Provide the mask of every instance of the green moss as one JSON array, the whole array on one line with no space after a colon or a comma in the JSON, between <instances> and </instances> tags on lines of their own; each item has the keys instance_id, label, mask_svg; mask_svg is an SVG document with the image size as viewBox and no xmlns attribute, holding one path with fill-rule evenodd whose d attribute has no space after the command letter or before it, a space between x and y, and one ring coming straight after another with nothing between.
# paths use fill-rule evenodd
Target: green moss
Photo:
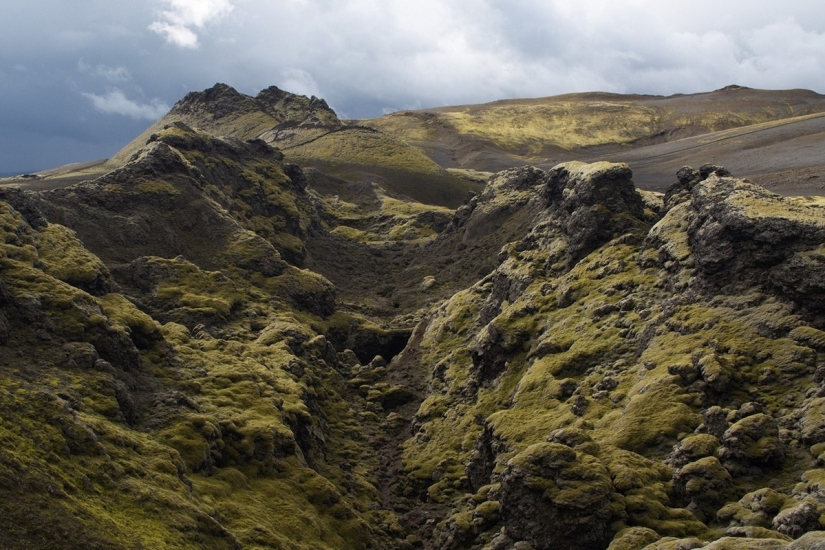
<instances>
[{"instance_id":1,"label":"green moss","mask_svg":"<svg viewBox=\"0 0 825 550\"><path fill-rule=\"evenodd\" d=\"M631 527L620 530L614 537L607 550L638 550L658 541L661 537L657 532L651 529L643 527Z\"/></svg>"},{"instance_id":2,"label":"green moss","mask_svg":"<svg viewBox=\"0 0 825 550\"><path fill-rule=\"evenodd\" d=\"M161 281L155 290L154 294L157 299L168 304L173 307L182 307L205 311L225 318L241 301L242 297L234 282L220 272L210 272L201 270L194 264L183 261L152 258L149 263L171 270L170 276Z\"/></svg>"},{"instance_id":3,"label":"green moss","mask_svg":"<svg viewBox=\"0 0 825 550\"><path fill-rule=\"evenodd\" d=\"M97 298L97 302L115 330L122 330L139 339L143 342L162 339L161 325L147 314L141 311L120 294L111 293L101 297Z\"/></svg>"},{"instance_id":4,"label":"green moss","mask_svg":"<svg viewBox=\"0 0 825 550\"><path fill-rule=\"evenodd\" d=\"M494 523L498 521L500 516L500 502L496 501L485 501L478 505L473 512L473 516L482 518L484 521Z\"/></svg>"},{"instance_id":5,"label":"green moss","mask_svg":"<svg viewBox=\"0 0 825 550\"><path fill-rule=\"evenodd\" d=\"M86 289L103 289L107 283L110 275L108 270L98 258L86 250L73 231L63 226L55 224L50 224L37 232L37 245L39 258L43 264L43 269L56 278L75 286Z\"/></svg>"},{"instance_id":6,"label":"green moss","mask_svg":"<svg viewBox=\"0 0 825 550\"><path fill-rule=\"evenodd\" d=\"M272 276L280 274L285 266L277 249L269 242L254 232L247 230L238 230L230 239L226 247L220 256L221 264L231 268L258 272L266 276Z\"/></svg>"},{"instance_id":7,"label":"green moss","mask_svg":"<svg viewBox=\"0 0 825 550\"><path fill-rule=\"evenodd\" d=\"M695 409L684 403L685 399L692 400L690 396L682 396L680 391L670 380L664 379L657 383L645 383L645 393L633 393L629 398L622 414L617 417L609 417L613 422L604 422L610 427L605 426L605 435L609 441L618 447L639 452L658 447L663 444L672 445L679 434L692 432L701 422L701 417ZM654 417L658 419L654 424L644 420Z\"/></svg>"},{"instance_id":8,"label":"green moss","mask_svg":"<svg viewBox=\"0 0 825 550\"><path fill-rule=\"evenodd\" d=\"M167 182L161 181L149 181L140 183L136 188L142 193L152 194L157 195L178 196L182 193L177 188Z\"/></svg>"},{"instance_id":9,"label":"green moss","mask_svg":"<svg viewBox=\"0 0 825 550\"><path fill-rule=\"evenodd\" d=\"M802 326L794 329L790 332L789 336L794 340L809 346L820 352L825 352L825 332L809 326Z\"/></svg>"}]
</instances>

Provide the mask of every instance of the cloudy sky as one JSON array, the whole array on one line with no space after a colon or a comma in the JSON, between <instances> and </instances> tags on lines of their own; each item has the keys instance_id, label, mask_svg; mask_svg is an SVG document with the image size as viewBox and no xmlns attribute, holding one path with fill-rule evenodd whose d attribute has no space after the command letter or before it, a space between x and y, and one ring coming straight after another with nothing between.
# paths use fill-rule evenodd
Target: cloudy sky
<instances>
[{"instance_id":1,"label":"cloudy sky","mask_svg":"<svg viewBox=\"0 0 825 550\"><path fill-rule=\"evenodd\" d=\"M806 88L825 94L825 11L820 0L667 0L149 0L142 2L111 0L0 0L0 174L39 170L71 162L109 157L187 93L222 81L251 96L273 84L292 92L324 97L342 118L363 118L408 108L484 102L513 97L538 97L578 91L667 94L708 91L732 84L771 89Z\"/></svg>"}]
</instances>

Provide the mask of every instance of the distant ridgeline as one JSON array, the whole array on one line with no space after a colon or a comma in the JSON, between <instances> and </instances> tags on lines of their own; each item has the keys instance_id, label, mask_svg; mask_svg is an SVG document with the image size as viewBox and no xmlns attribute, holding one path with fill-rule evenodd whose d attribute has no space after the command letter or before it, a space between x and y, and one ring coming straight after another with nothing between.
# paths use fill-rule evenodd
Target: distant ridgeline
<instances>
[{"instance_id":1,"label":"distant ridgeline","mask_svg":"<svg viewBox=\"0 0 825 550\"><path fill-rule=\"evenodd\" d=\"M662 101L696 106L696 119L730 93L761 98L759 90L727 88L708 95L662 97L590 94L392 115L375 121L341 122L323 101L270 88L253 98L220 85L188 96L107 165L105 175L68 185L69 172L52 175L53 189L32 192L24 184L0 185L0 548L122 549L153 548L613 550L694 548L799 550L825 547L825 307L825 200L815 196L782 197L715 164L680 168L661 182L664 193L639 190L627 163L566 161L546 167L521 166L487 174L466 164L448 170L433 161L452 150L491 164L517 154L499 145L517 135L502 123L500 108L552 112L560 105L590 105L591 112L612 113ZM792 90L794 113L807 104L814 121L819 95ZM490 115L498 120L484 135L472 129Z\"/></svg>"}]
</instances>

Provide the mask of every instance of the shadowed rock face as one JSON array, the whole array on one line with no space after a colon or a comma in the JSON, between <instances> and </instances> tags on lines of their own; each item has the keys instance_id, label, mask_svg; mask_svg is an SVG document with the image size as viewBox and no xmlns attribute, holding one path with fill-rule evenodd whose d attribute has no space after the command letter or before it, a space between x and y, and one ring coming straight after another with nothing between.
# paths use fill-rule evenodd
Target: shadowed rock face
<instances>
[{"instance_id":1,"label":"shadowed rock face","mask_svg":"<svg viewBox=\"0 0 825 550\"><path fill-rule=\"evenodd\" d=\"M689 222L687 234L698 275L711 289L725 287L760 288L779 293L814 314L819 314L824 304L821 298L822 265L821 246L825 236L825 225L819 209L801 202L790 201L755 184L734 178L724 169L708 165L698 171L687 169L680 170L680 181L669 189L665 196L665 209L672 209L679 204L686 205L671 217ZM668 224L668 214L661 224Z\"/></svg>"},{"instance_id":2,"label":"shadowed rock face","mask_svg":"<svg viewBox=\"0 0 825 550\"><path fill-rule=\"evenodd\" d=\"M644 217L644 206L632 182L632 173L627 165L604 163L592 164L566 163L551 170L549 182L543 193L548 202L549 210L558 217L569 240L568 266L572 267L581 258L609 240L633 229Z\"/></svg>"},{"instance_id":3,"label":"shadowed rock face","mask_svg":"<svg viewBox=\"0 0 825 550\"><path fill-rule=\"evenodd\" d=\"M502 517L510 538L529 542L534 548L552 550L568 549L572 550L605 548L611 538L610 523L614 519L610 504L613 489L608 470L593 457L577 455L573 449L558 443L537 443L511 459L501 477L501 503Z\"/></svg>"},{"instance_id":4,"label":"shadowed rock face","mask_svg":"<svg viewBox=\"0 0 825 550\"><path fill-rule=\"evenodd\" d=\"M688 232L698 270L708 283L720 286L727 285L760 286L780 293L815 313L822 309L819 288L821 281L821 249L825 233L825 228L820 209L802 201L787 200L752 183L713 173L692 189L691 222Z\"/></svg>"},{"instance_id":5,"label":"shadowed rock face","mask_svg":"<svg viewBox=\"0 0 825 550\"><path fill-rule=\"evenodd\" d=\"M150 143L125 166L91 182L33 195L33 199L49 219L73 228L88 247L108 263L127 263L145 254L172 257L182 254L205 268L214 268L226 262L220 250L239 240L250 249L255 248L267 257L247 260L259 263L262 270L275 274L280 255L299 265L304 253L300 241L310 226L313 209L301 186L300 174L293 180L285 174L280 154L263 143L214 138L177 122L150 139ZM240 220L256 228L259 238L243 232ZM246 261L232 251L226 250L234 263Z\"/></svg>"},{"instance_id":6,"label":"shadowed rock face","mask_svg":"<svg viewBox=\"0 0 825 550\"><path fill-rule=\"evenodd\" d=\"M301 124L335 126L340 126L341 122L335 113L328 105L325 100L313 96L309 98L289 93L272 86L261 91L254 99L265 105L265 111L285 124Z\"/></svg>"},{"instance_id":7,"label":"shadowed rock face","mask_svg":"<svg viewBox=\"0 0 825 550\"><path fill-rule=\"evenodd\" d=\"M226 84L219 83L203 92L191 92L174 106L169 115L182 114L200 118L206 117L214 121L227 117L237 117L261 112L274 118L277 122L287 125L309 124L328 125L340 125L341 121L323 99L314 97L309 98L284 91L274 86L264 89L254 98L242 94Z\"/></svg>"}]
</instances>

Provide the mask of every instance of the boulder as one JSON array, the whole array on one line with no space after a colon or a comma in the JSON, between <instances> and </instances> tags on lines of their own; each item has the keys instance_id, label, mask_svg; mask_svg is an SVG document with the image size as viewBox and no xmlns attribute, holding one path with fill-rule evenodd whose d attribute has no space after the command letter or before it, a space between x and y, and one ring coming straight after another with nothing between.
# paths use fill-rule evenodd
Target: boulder
<instances>
[{"instance_id":1,"label":"boulder","mask_svg":"<svg viewBox=\"0 0 825 550\"><path fill-rule=\"evenodd\" d=\"M611 523L621 512L613 499L614 492L609 473L599 460L591 456L579 453L564 444L544 442L532 445L509 461L501 479L501 515L510 538L527 542L536 550L580 550L605 548L613 536Z\"/></svg>"},{"instance_id":2,"label":"boulder","mask_svg":"<svg viewBox=\"0 0 825 550\"><path fill-rule=\"evenodd\" d=\"M722 446L719 455L723 462L732 461L760 467L780 467L785 457L785 446L779 438L779 431L776 421L766 414L758 413L741 419L727 429L722 438Z\"/></svg>"}]
</instances>

